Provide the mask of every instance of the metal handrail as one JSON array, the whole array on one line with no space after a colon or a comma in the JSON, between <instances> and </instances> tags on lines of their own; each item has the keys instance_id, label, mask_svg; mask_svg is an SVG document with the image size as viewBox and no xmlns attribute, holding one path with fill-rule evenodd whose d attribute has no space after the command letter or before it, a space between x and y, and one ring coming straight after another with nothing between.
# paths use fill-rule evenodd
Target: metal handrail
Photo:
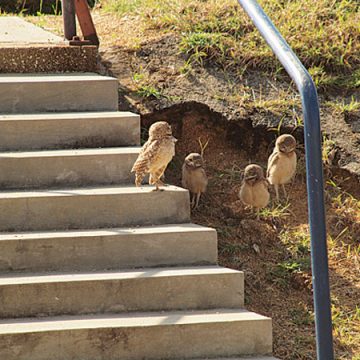
<instances>
[{"instance_id":1,"label":"metal handrail","mask_svg":"<svg viewBox=\"0 0 360 360\"><path fill-rule=\"evenodd\" d=\"M316 88L310 75L258 3L254 0L237 0L251 19L263 37L295 83L301 96L304 122L305 154L306 158L308 202L311 243L311 256L314 300L317 354L317 360L334 360L331 315L326 234L323 182L320 121L319 108Z\"/></svg>"},{"instance_id":2,"label":"metal handrail","mask_svg":"<svg viewBox=\"0 0 360 360\"><path fill-rule=\"evenodd\" d=\"M63 18L64 36L66 40L69 40L69 45L94 45L99 46L99 40L96 31L89 8L87 0L62 0L62 10ZM83 36L84 40L80 40L80 38L76 35L76 17L77 17Z\"/></svg>"}]
</instances>

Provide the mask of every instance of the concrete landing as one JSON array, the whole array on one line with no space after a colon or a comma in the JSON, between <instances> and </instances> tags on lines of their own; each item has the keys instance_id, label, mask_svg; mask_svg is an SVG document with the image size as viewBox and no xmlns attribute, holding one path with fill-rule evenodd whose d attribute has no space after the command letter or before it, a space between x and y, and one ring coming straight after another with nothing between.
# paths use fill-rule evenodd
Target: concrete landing
<instances>
[{"instance_id":1,"label":"concrete landing","mask_svg":"<svg viewBox=\"0 0 360 360\"><path fill-rule=\"evenodd\" d=\"M0 19L0 73L25 73L58 72L95 72L97 69L97 58L98 52L96 46L71 46L64 39L26 21L22 17L8 16L2 16Z\"/></svg>"},{"instance_id":2,"label":"concrete landing","mask_svg":"<svg viewBox=\"0 0 360 360\"><path fill-rule=\"evenodd\" d=\"M62 38L38 27L18 17L12 16L6 16L4 17L0 17L0 45L12 43L21 44L64 44L65 42Z\"/></svg>"}]
</instances>

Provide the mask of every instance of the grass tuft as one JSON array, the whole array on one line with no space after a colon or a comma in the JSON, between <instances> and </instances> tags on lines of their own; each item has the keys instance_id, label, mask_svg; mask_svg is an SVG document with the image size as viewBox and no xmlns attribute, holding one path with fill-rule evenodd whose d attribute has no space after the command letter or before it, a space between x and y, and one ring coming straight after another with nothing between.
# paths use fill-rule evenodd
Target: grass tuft
<instances>
[{"instance_id":1,"label":"grass tuft","mask_svg":"<svg viewBox=\"0 0 360 360\"><path fill-rule=\"evenodd\" d=\"M162 96L161 92L153 86L151 85L141 85L138 87L137 94L142 97L147 98L153 97L157 99L160 99Z\"/></svg>"},{"instance_id":2,"label":"grass tuft","mask_svg":"<svg viewBox=\"0 0 360 360\"><path fill-rule=\"evenodd\" d=\"M285 218L291 215L289 211L290 203L288 203L284 205L281 204L277 205L273 205L269 207L264 208L259 211L259 216L264 219L273 220L280 220Z\"/></svg>"},{"instance_id":3,"label":"grass tuft","mask_svg":"<svg viewBox=\"0 0 360 360\"><path fill-rule=\"evenodd\" d=\"M158 89L150 82L148 74L144 72L135 72L133 75L133 82L135 86L135 91L137 95L142 97L145 98L154 98L159 99L163 97L163 95L159 89Z\"/></svg>"},{"instance_id":4,"label":"grass tuft","mask_svg":"<svg viewBox=\"0 0 360 360\"><path fill-rule=\"evenodd\" d=\"M181 38L180 50L191 56L193 60L203 66L205 60L212 61L226 68L240 65L266 69L277 70L279 63L274 60L274 56L236 0L225 0L221 2L214 0L165 0L160 2L153 0L104 0L104 8L121 16L130 14L142 17L149 28L170 30L179 34ZM315 2L311 0L297 0L282 2L275 0L263 0L259 2L305 65L309 67L318 85L345 85L344 75L355 85L359 83L359 73L353 74L360 64L360 53L359 2L351 0L319 0ZM334 72L341 73L333 77Z\"/></svg>"}]
</instances>

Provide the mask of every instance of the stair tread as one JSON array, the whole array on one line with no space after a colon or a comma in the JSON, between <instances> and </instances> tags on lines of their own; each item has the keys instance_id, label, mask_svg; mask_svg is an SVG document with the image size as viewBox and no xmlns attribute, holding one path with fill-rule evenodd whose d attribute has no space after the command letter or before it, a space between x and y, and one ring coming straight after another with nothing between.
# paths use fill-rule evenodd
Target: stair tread
<instances>
[{"instance_id":1,"label":"stair tread","mask_svg":"<svg viewBox=\"0 0 360 360\"><path fill-rule=\"evenodd\" d=\"M152 233L166 234L167 233L183 233L196 231L200 233L206 231L216 232L213 228L203 226L191 223L185 223L183 224L173 224L159 225L135 227L120 227L116 228L94 229L54 231L40 231L18 232L12 232L8 233L4 232L0 232L0 241L34 240L40 239L87 237L94 237L117 236L142 235Z\"/></svg>"},{"instance_id":2,"label":"stair tread","mask_svg":"<svg viewBox=\"0 0 360 360\"><path fill-rule=\"evenodd\" d=\"M106 314L71 316L63 316L40 318L11 319L0 321L0 334L9 334L52 331L77 330L92 328L114 328L147 327L198 324L240 322L272 320L270 318L242 309L213 309L215 310L177 311L156 312L123 314Z\"/></svg>"},{"instance_id":3,"label":"stair tread","mask_svg":"<svg viewBox=\"0 0 360 360\"><path fill-rule=\"evenodd\" d=\"M117 81L117 79L112 77L103 76L95 73L78 73L64 74L60 73L52 74L37 73L36 75L32 74L0 74L0 84L5 83L10 83L27 82L31 83L48 82L69 82L102 80L103 81Z\"/></svg>"},{"instance_id":4,"label":"stair tread","mask_svg":"<svg viewBox=\"0 0 360 360\"><path fill-rule=\"evenodd\" d=\"M57 112L25 114L0 114L0 122L11 121L35 121L52 120L56 121L61 120L68 120L74 121L78 120L103 118L123 118L134 117L138 118L140 116L132 112L124 111L85 111L81 112Z\"/></svg>"},{"instance_id":5,"label":"stair tread","mask_svg":"<svg viewBox=\"0 0 360 360\"><path fill-rule=\"evenodd\" d=\"M18 273L4 274L0 275L0 286L9 285L40 284L45 283L74 282L85 281L127 280L142 278L176 277L183 276L192 276L238 274L242 272L235 270L218 266L194 266L192 267L166 267L154 268L124 269L116 271L112 270L106 271L82 272L64 272L30 273Z\"/></svg>"},{"instance_id":6,"label":"stair tread","mask_svg":"<svg viewBox=\"0 0 360 360\"><path fill-rule=\"evenodd\" d=\"M62 149L97 148L127 146L135 146L140 144L140 115L129 112L124 112L113 110L105 111L49 112L45 112L17 113L0 113L0 149L3 151L26 151L39 150Z\"/></svg>"},{"instance_id":7,"label":"stair tread","mask_svg":"<svg viewBox=\"0 0 360 360\"><path fill-rule=\"evenodd\" d=\"M104 76L94 73L70 73L42 74L0 74L0 93L1 113L5 114L10 113L44 112L69 111L114 111L118 110L118 82L117 78Z\"/></svg>"},{"instance_id":8,"label":"stair tread","mask_svg":"<svg viewBox=\"0 0 360 360\"><path fill-rule=\"evenodd\" d=\"M121 154L125 155L132 154L139 154L141 147L136 146L134 147L129 147L120 147L98 148L73 149L59 150L42 150L26 151L4 152L0 152L0 159L8 159L16 158L14 159L27 158L33 158L56 157L88 156L101 155L117 155Z\"/></svg>"},{"instance_id":9,"label":"stair tread","mask_svg":"<svg viewBox=\"0 0 360 360\"><path fill-rule=\"evenodd\" d=\"M6 191L0 191L0 199L24 198L63 197L77 196L92 195L109 195L114 194L118 195L125 194L145 194L150 193L154 191L154 186L150 186L146 185L141 187L137 187L128 185L121 186L104 186L80 188L43 189L41 190L28 190L20 191L16 190ZM184 189L176 186L168 185L164 187L162 192L188 192Z\"/></svg>"},{"instance_id":10,"label":"stair tread","mask_svg":"<svg viewBox=\"0 0 360 360\"><path fill-rule=\"evenodd\" d=\"M217 235L214 229L186 222L187 223L174 224L170 221L169 224L161 225L110 227L89 229L86 225L80 230L35 230L23 232L0 232L0 244L2 248L2 254L0 264L0 272L8 273L14 271L24 272L63 271L84 271L129 269L151 267L213 265L217 263Z\"/></svg>"}]
</instances>

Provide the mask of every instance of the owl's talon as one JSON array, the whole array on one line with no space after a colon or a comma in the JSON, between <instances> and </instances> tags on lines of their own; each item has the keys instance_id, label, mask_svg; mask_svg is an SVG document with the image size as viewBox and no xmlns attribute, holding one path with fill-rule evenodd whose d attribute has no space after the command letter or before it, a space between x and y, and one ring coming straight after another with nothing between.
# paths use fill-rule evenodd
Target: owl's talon
<instances>
[{"instance_id":1,"label":"owl's talon","mask_svg":"<svg viewBox=\"0 0 360 360\"><path fill-rule=\"evenodd\" d=\"M156 187L156 188L151 191L160 191L161 192L166 190L158 187Z\"/></svg>"}]
</instances>

